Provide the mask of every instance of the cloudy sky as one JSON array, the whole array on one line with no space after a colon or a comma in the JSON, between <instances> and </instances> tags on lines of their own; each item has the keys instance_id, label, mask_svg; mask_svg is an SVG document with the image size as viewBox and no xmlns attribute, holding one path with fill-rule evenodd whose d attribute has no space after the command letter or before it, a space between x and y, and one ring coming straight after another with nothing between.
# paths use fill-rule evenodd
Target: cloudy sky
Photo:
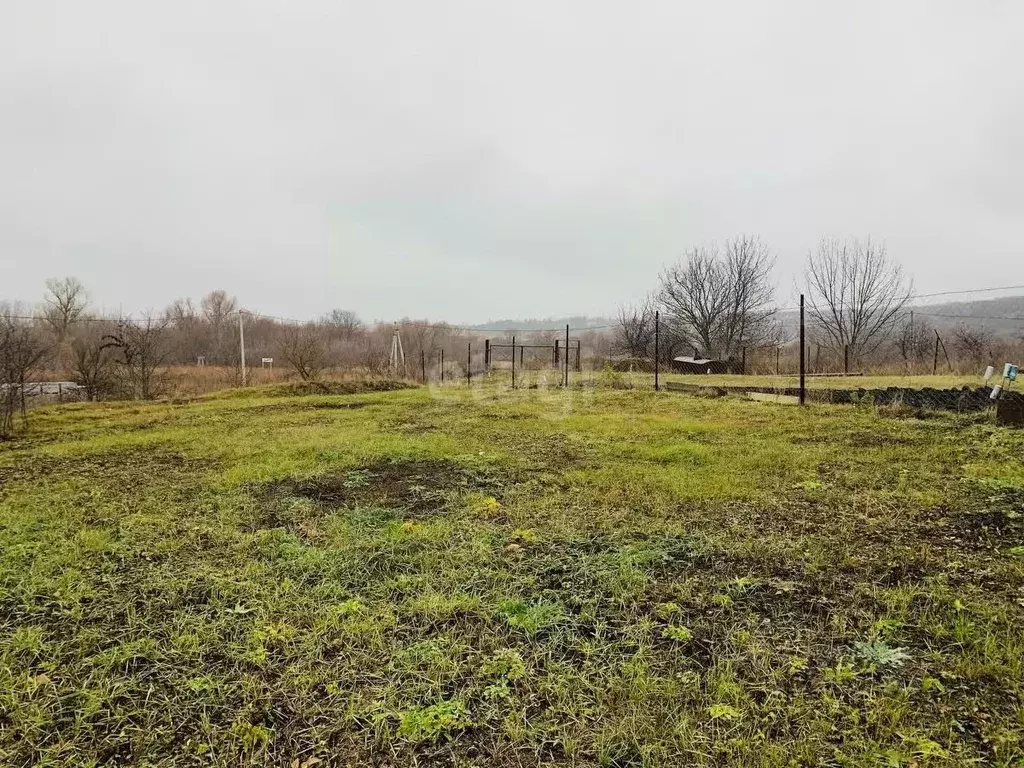
<instances>
[{"instance_id":1,"label":"cloudy sky","mask_svg":"<svg viewBox=\"0 0 1024 768\"><path fill-rule=\"evenodd\" d=\"M190 2L5 0L0 28L0 298L36 299L47 276L77 275L98 304L131 312L225 287L250 309L291 317L311 317L337 306L356 310L364 319L416 316L459 321L607 313L650 290L662 266L696 243L756 233L776 251L779 300L790 301L807 252L822 235L873 235L914 274L920 292L1024 282L1024 46L1024 2L871 1L867 2L567 2L228 0Z\"/></svg>"}]
</instances>

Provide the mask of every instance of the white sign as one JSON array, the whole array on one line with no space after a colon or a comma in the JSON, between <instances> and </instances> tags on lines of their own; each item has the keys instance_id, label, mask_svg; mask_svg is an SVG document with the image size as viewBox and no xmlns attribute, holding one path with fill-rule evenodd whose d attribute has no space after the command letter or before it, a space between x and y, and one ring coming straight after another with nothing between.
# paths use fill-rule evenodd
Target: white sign
<instances>
[{"instance_id":1,"label":"white sign","mask_svg":"<svg viewBox=\"0 0 1024 768\"><path fill-rule=\"evenodd\" d=\"M273 364L273 358L264 357L263 359L262 357L262 363L266 364L269 363Z\"/></svg>"}]
</instances>

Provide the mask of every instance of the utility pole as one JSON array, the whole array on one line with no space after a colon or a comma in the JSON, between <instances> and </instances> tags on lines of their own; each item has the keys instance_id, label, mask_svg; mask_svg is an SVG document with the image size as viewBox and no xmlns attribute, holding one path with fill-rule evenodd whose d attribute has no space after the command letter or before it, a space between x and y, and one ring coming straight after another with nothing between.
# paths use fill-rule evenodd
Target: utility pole
<instances>
[{"instance_id":1,"label":"utility pole","mask_svg":"<svg viewBox=\"0 0 1024 768\"><path fill-rule=\"evenodd\" d=\"M393 329L392 344L389 366L392 372L397 375L400 366L403 373L406 374L406 362L398 325L396 324Z\"/></svg>"},{"instance_id":2,"label":"utility pole","mask_svg":"<svg viewBox=\"0 0 1024 768\"><path fill-rule=\"evenodd\" d=\"M243 311L239 310L238 315L239 326L240 346L241 378L242 387L246 386L247 380L245 349L244 332Z\"/></svg>"}]
</instances>

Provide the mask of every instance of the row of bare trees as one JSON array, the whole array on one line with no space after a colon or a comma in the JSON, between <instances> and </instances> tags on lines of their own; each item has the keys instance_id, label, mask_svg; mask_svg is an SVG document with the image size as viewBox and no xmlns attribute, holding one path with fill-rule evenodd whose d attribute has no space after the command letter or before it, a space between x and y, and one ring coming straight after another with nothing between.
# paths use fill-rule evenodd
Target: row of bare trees
<instances>
[{"instance_id":1,"label":"row of bare trees","mask_svg":"<svg viewBox=\"0 0 1024 768\"><path fill-rule=\"evenodd\" d=\"M682 350L725 360L737 359L743 350L791 344L784 313L774 301L775 287L771 279L776 260L768 246L755 236L745 235L726 241L723 249L714 244L695 247L661 273L656 291L640 305L620 308L616 340L617 353L634 358L649 357L652 353L655 311L661 313L662 354L669 359ZM934 330L923 323L909 320L908 306L914 288L899 264L890 258L884 245L870 238L845 240L825 238L808 254L804 275L804 289L808 327L814 343L855 362L864 362L881 351L897 351L904 361L921 359L933 340Z\"/></svg>"},{"instance_id":2,"label":"row of bare trees","mask_svg":"<svg viewBox=\"0 0 1024 768\"><path fill-rule=\"evenodd\" d=\"M393 373L418 377L426 367L434 368L442 350L450 362L464 357L467 334L446 324L407 320L398 322L407 363L396 371L391 365L392 324L364 325L352 311L337 309L312 322L299 323L245 312L234 297L222 290L213 291L197 301L180 298L162 312L131 316L106 317L91 311L87 288L76 278L47 280L45 295L37 308L8 308L1 327L0 367L3 371L5 407L3 423L7 432L25 395L25 383L36 377L69 379L80 385L88 399L126 398L151 399L167 393L172 382L171 371L181 378L183 371L215 368L227 377L221 384L241 383L241 349L240 326L244 326L247 359L250 369L264 364L286 369L301 380L315 380L334 370L356 370L371 374Z\"/></svg>"}]
</instances>

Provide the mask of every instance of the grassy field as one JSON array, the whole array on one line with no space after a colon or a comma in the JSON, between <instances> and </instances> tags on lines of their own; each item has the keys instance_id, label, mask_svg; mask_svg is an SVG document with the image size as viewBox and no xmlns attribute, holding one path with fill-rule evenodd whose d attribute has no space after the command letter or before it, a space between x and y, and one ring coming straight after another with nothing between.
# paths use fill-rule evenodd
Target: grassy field
<instances>
[{"instance_id":1,"label":"grassy field","mask_svg":"<svg viewBox=\"0 0 1024 768\"><path fill-rule=\"evenodd\" d=\"M75 404L36 411L28 435L0 446L0 764L7 766L393 765L622 766L1020 766L1024 757L1024 433L994 428L985 416L913 418L867 408L820 406L802 409L647 391L435 388L335 396L295 396L281 386L176 404Z\"/></svg>"}]
</instances>

